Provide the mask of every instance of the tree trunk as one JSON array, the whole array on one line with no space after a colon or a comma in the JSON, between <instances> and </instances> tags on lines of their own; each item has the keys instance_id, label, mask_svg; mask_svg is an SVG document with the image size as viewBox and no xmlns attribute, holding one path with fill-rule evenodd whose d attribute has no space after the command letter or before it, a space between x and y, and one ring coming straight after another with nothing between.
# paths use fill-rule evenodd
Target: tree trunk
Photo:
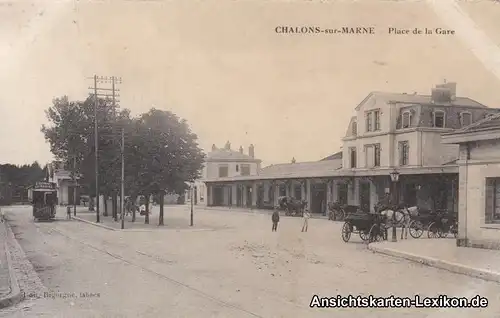
<instances>
[{"instance_id":1,"label":"tree trunk","mask_svg":"<svg viewBox=\"0 0 500 318\"><path fill-rule=\"evenodd\" d=\"M164 224L164 192L162 191L160 191L159 198L160 211L159 214L159 226L163 226Z\"/></svg>"},{"instance_id":2,"label":"tree trunk","mask_svg":"<svg viewBox=\"0 0 500 318\"><path fill-rule=\"evenodd\" d=\"M104 211L103 216L108 216L108 205L107 203L108 199L108 195L106 194L104 195L103 196Z\"/></svg>"},{"instance_id":3,"label":"tree trunk","mask_svg":"<svg viewBox=\"0 0 500 318\"><path fill-rule=\"evenodd\" d=\"M95 199L94 197L90 197L89 195L89 205L88 210L91 211L95 211L94 208L95 203Z\"/></svg>"},{"instance_id":4,"label":"tree trunk","mask_svg":"<svg viewBox=\"0 0 500 318\"><path fill-rule=\"evenodd\" d=\"M135 196L131 196L131 200L132 214L132 222L135 222L136 218L136 207L137 197Z\"/></svg>"},{"instance_id":5,"label":"tree trunk","mask_svg":"<svg viewBox=\"0 0 500 318\"><path fill-rule=\"evenodd\" d=\"M114 192L112 198L112 211L114 220L117 221L118 219L118 209L117 194L118 193Z\"/></svg>"},{"instance_id":6,"label":"tree trunk","mask_svg":"<svg viewBox=\"0 0 500 318\"><path fill-rule=\"evenodd\" d=\"M146 196L145 197L145 202L146 200L145 205L146 210L145 213L146 213L145 218L145 224L149 224L149 200L150 196L148 195Z\"/></svg>"}]
</instances>

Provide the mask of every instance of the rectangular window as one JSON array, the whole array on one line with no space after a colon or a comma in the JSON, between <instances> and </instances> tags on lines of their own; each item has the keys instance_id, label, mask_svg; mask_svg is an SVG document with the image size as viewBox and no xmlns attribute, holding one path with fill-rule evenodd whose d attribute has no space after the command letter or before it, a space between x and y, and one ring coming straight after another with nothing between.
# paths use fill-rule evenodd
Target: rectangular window
<instances>
[{"instance_id":1,"label":"rectangular window","mask_svg":"<svg viewBox=\"0 0 500 318\"><path fill-rule=\"evenodd\" d=\"M355 136L357 135L357 122L355 121L353 121L352 126L352 135Z\"/></svg>"},{"instance_id":2,"label":"rectangular window","mask_svg":"<svg viewBox=\"0 0 500 318\"><path fill-rule=\"evenodd\" d=\"M219 176L220 178L227 177L228 177L228 166L219 166Z\"/></svg>"},{"instance_id":3,"label":"rectangular window","mask_svg":"<svg viewBox=\"0 0 500 318\"><path fill-rule=\"evenodd\" d=\"M372 144L370 145L365 145L365 153L366 157L365 166L368 168L379 167L380 165L380 144Z\"/></svg>"},{"instance_id":4,"label":"rectangular window","mask_svg":"<svg viewBox=\"0 0 500 318\"><path fill-rule=\"evenodd\" d=\"M349 147L350 159L350 168L356 168L356 164L357 159L356 154L356 148L354 147L350 148Z\"/></svg>"},{"instance_id":5,"label":"rectangular window","mask_svg":"<svg viewBox=\"0 0 500 318\"><path fill-rule=\"evenodd\" d=\"M244 176L249 176L250 174L250 165L243 165L242 163L241 168L241 175Z\"/></svg>"},{"instance_id":6,"label":"rectangular window","mask_svg":"<svg viewBox=\"0 0 500 318\"><path fill-rule=\"evenodd\" d=\"M485 223L487 224L496 223L500 223L500 178L486 178L485 197L486 202L485 203Z\"/></svg>"},{"instance_id":7,"label":"rectangular window","mask_svg":"<svg viewBox=\"0 0 500 318\"><path fill-rule=\"evenodd\" d=\"M411 116L410 112L407 111L402 114L402 128L409 128L411 125Z\"/></svg>"},{"instance_id":8,"label":"rectangular window","mask_svg":"<svg viewBox=\"0 0 500 318\"><path fill-rule=\"evenodd\" d=\"M399 162L400 166L404 166L408 165L409 153L409 145L408 141L400 141L398 145L399 147Z\"/></svg>"},{"instance_id":9,"label":"rectangular window","mask_svg":"<svg viewBox=\"0 0 500 318\"><path fill-rule=\"evenodd\" d=\"M380 129L380 112L381 111L377 110L373 112L374 124L374 129L375 131L379 131Z\"/></svg>"},{"instance_id":10,"label":"rectangular window","mask_svg":"<svg viewBox=\"0 0 500 318\"><path fill-rule=\"evenodd\" d=\"M465 112L464 112L460 114L461 124L462 127L468 126L472 124L471 115L471 113Z\"/></svg>"},{"instance_id":11,"label":"rectangular window","mask_svg":"<svg viewBox=\"0 0 500 318\"><path fill-rule=\"evenodd\" d=\"M434 127L439 128L444 128L445 126L445 113L442 111L435 111L434 114Z\"/></svg>"},{"instance_id":12,"label":"rectangular window","mask_svg":"<svg viewBox=\"0 0 500 318\"><path fill-rule=\"evenodd\" d=\"M374 147L374 166L376 167L380 167L381 155L381 151L380 144L375 144Z\"/></svg>"},{"instance_id":13,"label":"rectangular window","mask_svg":"<svg viewBox=\"0 0 500 318\"><path fill-rule=\"evenodd\" d=\"M372 123L372 114L371 112L367 112L366 115L366 132L371 132L373 130Z\"/></svg>"}]
</instances>

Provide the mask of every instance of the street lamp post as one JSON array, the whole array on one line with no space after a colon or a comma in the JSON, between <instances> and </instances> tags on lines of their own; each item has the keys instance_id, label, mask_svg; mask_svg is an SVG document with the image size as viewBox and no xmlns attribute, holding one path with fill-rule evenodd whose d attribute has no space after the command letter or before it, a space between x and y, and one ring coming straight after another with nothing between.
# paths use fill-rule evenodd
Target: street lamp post
<instances>
[{"instance_id":1,"label":"street lamp post","mask_svg":"<svg viewBox=\"0 0 500 318\"><path fill-rule=\"evenodd\" d=\"M193 215L194 197L194 182L191 182L191 187L190 192L191 190L190 214L190 226L193 226Z\"/></svg>"},{"instance_id":2,"label":"street lamp post","mask_svg":"<svg viewBox=\"0 0 500 318\"><path fill-rule=\"evenodd\" d=\"M398 187L397 189L397 184L399 180L399 173L396 169L394 171L390 173L390 175L393 187L392 196L394 204L395 205L397 205L398 200L397 193ZM392 235L392 242L397 242L396 223L395 212L397 211L394 211L393 216L393 221L392 219L393 224Z\"/></svg>"}]
</instances>

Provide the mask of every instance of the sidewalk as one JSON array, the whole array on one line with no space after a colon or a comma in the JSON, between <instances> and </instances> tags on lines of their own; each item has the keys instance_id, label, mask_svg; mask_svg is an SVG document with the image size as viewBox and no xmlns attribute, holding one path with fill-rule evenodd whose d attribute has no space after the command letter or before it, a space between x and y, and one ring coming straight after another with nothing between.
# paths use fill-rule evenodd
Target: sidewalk
<instances>
[{"instance_id":1,"label":"sidewalk","mask_svg":"<svg viewBox=\"0 0 500 318\"><path fill-rule=\"evenodd\" d=\"M124 230L121 230L121 221L118 215L118 221L114 221L110 211L108 212L109 216L103 216L101 211L100 222L96 224L96 212L84 211L79 213L78 210L75 218L72 213L72 219L82 222L87 223L109 230L116 231L114 230L137 232L145 232L161 230L183 230L200 231L215 230L222 227L219 227L202 222L195 217L195 221L192 227L190 225L190 217L189 210L182 206L164 206L164 226L158 226L159 220L159 207L155 206L149 217L149 224L144 224L145 217L137 213L135 222L132 222L132 215L126 216L125 215ZM63 215L58 212L60 218Z\"/></svg>"},{"instance_id":2,"label":"sidewalk","mask_svg":"<svg viewBox=\"0 0 500 318\"><path fill-rule=\"evenodd\" d=\"M373 243L369 244L369 249L375 252L387 255L405 259L452 272L495 282L500 282L500 251L474 248L457 247L455 239L448 238L444 239L429 239L425 238L415 239L411 239L395 242L387 242Z\"/></svg>"},{"instance_id":3,"label":"sidewalk","mask_svg":"<svg viewBox=\"0 0 500 318\"><path fill-rule=\"evenodd\" d=\"M7 228L5 223L0 223L0 309L13 305L19 302L22 298L21 292L13 271L12 267L12 263L9 252L7 244Z\"/></svg>"}]
</instances>

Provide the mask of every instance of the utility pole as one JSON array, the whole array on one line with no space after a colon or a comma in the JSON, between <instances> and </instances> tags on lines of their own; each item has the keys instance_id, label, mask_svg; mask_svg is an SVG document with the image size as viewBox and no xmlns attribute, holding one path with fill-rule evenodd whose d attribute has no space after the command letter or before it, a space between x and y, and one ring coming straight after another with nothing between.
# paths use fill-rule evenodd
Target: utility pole
<instances>
[{"instance_id":1,"label":"utility pole","mask_svg":"<svg viewBox=\"0 0 500 318\"><path fill-rule=\"evenodd\" d=\"M124 169L125 171L124 162L124 129L122 126L121 135L121 193L120 202L121 222L121 229L124 229Z\"/></svg>"},{"instance_id":2,"label":"utility pole","mask_svg":"<svg viewBox=\"0 0 500 318\"><path fill-rule=\"evenodd\" d=\"M98 153L99 149L98 122L98 109L99 97L110 97L110 94L101 94L97 91L111 91L111 95L113 104L113 107L115 107L116 101L116 97L120 95L115 93L120 90L115 88L115 84L121 83L121 78L111 77L107 77L94 75L92 78L93 80L93 87L88 88L92 90L94 97L94 109L95 143L95 182L96 194L96 223L100 223L100 219L99 188L99 167L98 165L99 159ZM98 87L98 83L108 83L110 80L112 84L112 89L100 88Z\"/></svg>"},{"instance_id":3,"label":"utility pole","mask_svg":"<svg viewBox=\"0 0 500 318\"><path fill-rule=\"evenodd\" d=\"M95 135L94 137L95 141L95 179L96 201L96 223L100 223L100 217L99 186L99 178L98 155L98 107L97 84L97 75L94 75L94 111L95 119L94 117Z\"/></svg>"},{"instance_id":4,"label":"utility pole","mask_svg":"<svg viewBox=\"0 0 500 318\"><path fill-rule=\"evenodd\" d=\"M190 226L193 226L193 213L194 195L194 182L192 182L191 185L191 194L190 215Z\"/></svg>"},{"instance_id":5,"label":"utility pole","mask_svg":"<svg viewBox=\"0 0 500 318\"><path fill-rule=\"evenodd\" d=\"M74 186L73 197L74 204L73 209L74 216L76 216L76 200L77 196L76 193L78 186L77 188L76 173L76 157L74 157L73 160L73 182Z\"/></svg>"}]
</instances>

